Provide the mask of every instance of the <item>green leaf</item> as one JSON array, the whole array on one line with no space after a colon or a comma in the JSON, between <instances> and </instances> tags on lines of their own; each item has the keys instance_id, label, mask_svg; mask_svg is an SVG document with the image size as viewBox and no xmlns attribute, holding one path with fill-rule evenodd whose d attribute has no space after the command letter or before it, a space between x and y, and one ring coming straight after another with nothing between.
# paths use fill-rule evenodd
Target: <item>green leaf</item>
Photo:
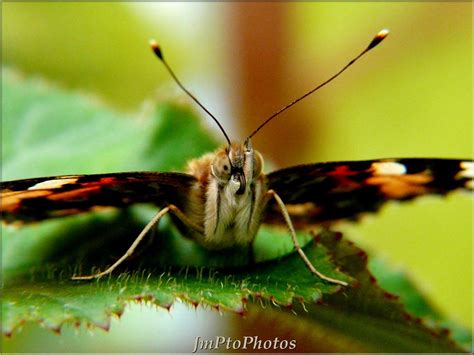
<instances>
[{"instance_id":1,"label":"green leaf","mask_svg":"<svg viewBox=\"0 0 474 355\"><path fill-rule=\"evenodd\" d=\"M333 252L335 263L341 266L343 270L359 281L359 287L347 288L340 292L323 299L323 305L308 304L296 306L291 310L283 308L277 311L270 309L261 310L256 307L251 308L251 323L257 318L260 324L277 324L279 334L286 334L287 338L303 340L304 344L297 350L305 352L393 352L401 353L416 352L459 352L464 351L451 340L447 329L428 324L423 320L408 313L397 296L382 289L367 268L367 254L347 240L338 241L338 234L324 233L319 236L320 243ZM293 312L298 314L298 325L294 323L295 316ZM265 335L271 338L274 335L271 331Z\"/></svg>"},{"instance_id":2,"label":"green leaf","mask_svg":"<svg viewBox=\"0 0 474 355\"><path fill-rule=\"evenodd\" d=\"M259 264L258 269L248 267L211 269L202 267L166 268L148 268L143 265L135 271L111 276L104 280L92 282L74 282L70 280L73 270L66 264L52 264L9 279L5 284L3 308L3 332L10 335L16 327L26 321L39 322L50 329L58 331L64 322L79 323L83 322L107 329L111 314L121 314L124 310L126 301L148 301L162 307L169 308L177 298L194 305L207 305L217 309L243 313L249 297L265 299L284 306L291 306L295 298L309 302L319 301L322 295L336 292L341 287L334 285L330 285L313 277L308 277L308 271L298 256L293 255L277 263ZM323 245L313 245L307 251L309 257L315 261L316 267L327 267L329 261L325 259L328 251ZM348 280L342 273L332 272L332 276Z\"/></svg>"},{"instance_id":3,"label":"green leaf","mask_svg":"<svg viewBox=\"0 0 474 355\"><path fill-rule=\"evenodd\" d=\"M392 293L399 295L401 301L410 315L420 318L427 324L436 325L445 332L449 329L452 333L452 338L466 349L472 348L472 335L469 330L447 319L437 310L433 306L424 296L416 286L403 272L391 270L382 260L374 257L369 264L369 268L377 278L377 281L382 288Z\"/></svg>"},{"instance_id":4,"label":"green leaf","mask_svg":"<svg viewBox=\"0 0 474 355\"><path fill-rule=\"evenodd\" d=\"M120 257L156 210L142 205L130 209L87 214L48 221L18 229L2 227L3 314L2 331L9 336L25 322L37 322L50 329L59 331L63 323L84 323L108 329L111 314L122 314L128 301L149 302L168 309L177 298L195 306L202 305L238 313L262 313L266 316L281 317L294 329L297 324L307 324L311 331L324 330L342 339L337 346L317 337L328 349L349 350L356 341L359 349L382 351L459 351L443 331L420 322L406 312L400 302L377 285L366 268L365 254L337 234L325 232L319 236L320 242L314 243L311 235L302 232L299 237L309 258L319 270L331 277L358 284L356 288L329 284L311 275L297 254L287 255L293 246L285 229L262 228L255 243L256 264L249 263L249 250L237 250L215 253L207 251L180 235L170 221L165 219L158 230L150 236L149 241L112 276L93 282L72 282L70 276L105 267ZM201 126L189 108L167 103L160 104L149 117L136 118L111 111L79 95L65 93L37 80L24 80L11 70L4 70L2 119L4 148L2 154L4 179L26 178L37 176L143 170L165 171L182 168L187 160L216 148L215 142ZM264 311L256 307L260 302L270 304Z\"/></svg>"}]
</instances>

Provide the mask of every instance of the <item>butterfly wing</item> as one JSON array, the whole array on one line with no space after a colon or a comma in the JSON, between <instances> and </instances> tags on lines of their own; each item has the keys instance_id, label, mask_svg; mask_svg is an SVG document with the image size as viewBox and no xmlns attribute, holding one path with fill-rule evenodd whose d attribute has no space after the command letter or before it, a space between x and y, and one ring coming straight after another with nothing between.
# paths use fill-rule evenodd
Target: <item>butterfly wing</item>
<instances>
[{"instance_id":1,"label":"butterfly wing","mask_svg":"<svg viewBox=\"0 0 474 355\"><path fill-rule=\"evenodd\" d=\"M268 188L275 190L286 204L294 225L302 227L313 224L346 219L356 220L363 213L378 211L385 203L392 200L399 201L407 201L422 195L435 194L444 195L454 190L461 189L472 190L474 165L473 161L448 159L386 159L380 160L320 163L309 165L302 165L276 171L267 176ZM264 222L269 223L281 223L281 217L277 207L273 202L267 206Z\"/></svg>"},{"instance_id":2,"label":"butterfly wing","mask_svg":"<svg viewBox=\"0 0 474 355\"><path fill-rule=\"evenodd\" d=\"M177 173L136 172L138 173L125 173L86 175L75 175L29 179L3 182L1 184L1 204L2 220L7 223L16 222L30 222L70 215L105 207L123 207L137 203L153 203L159 206L163 206L172 203L182 208L189 194L189 190L196 180L192 175Z\"/></svg>"}]
</instances>

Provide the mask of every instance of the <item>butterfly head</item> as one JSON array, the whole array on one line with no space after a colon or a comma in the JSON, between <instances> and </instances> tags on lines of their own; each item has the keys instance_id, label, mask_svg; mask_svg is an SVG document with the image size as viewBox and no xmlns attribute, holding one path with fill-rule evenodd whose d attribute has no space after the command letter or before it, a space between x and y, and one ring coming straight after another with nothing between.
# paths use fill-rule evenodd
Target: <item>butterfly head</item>
<instances>
[{"instance_id":1,"label":"butterfly head","mask_svg":"<svg viewBox=\"0 0 474 355\"><path fill-rule=\"evenodd\" d=\"M216 153L211 165L211 171L213 176L218 180L220 184L224 185L228 184L237 196L245 193L252 181L261 175L263 167L263 159L259 153L253 149L248 139L244 144L236 143L232 143Z\"/></svg>"}]
</instances>

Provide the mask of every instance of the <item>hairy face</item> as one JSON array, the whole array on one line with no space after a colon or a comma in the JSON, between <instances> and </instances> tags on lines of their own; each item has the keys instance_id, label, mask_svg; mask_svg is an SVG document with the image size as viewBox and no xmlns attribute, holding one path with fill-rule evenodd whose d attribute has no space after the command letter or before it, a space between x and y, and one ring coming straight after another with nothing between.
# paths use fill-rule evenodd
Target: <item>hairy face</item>
<instances>
[{"instance_id":1,"label":"hairy face","mask_svg":"<svg viewBox=\"0 0 474 355\"><path fill-rule=\"evenodd\" d=\"M233 143L229 146L217 152L211 165L211 169L213 176L217 179L220 184L224 185L229 183L235 186L236 195L242 195L246 190L247 185L249 184L262 173L263 161L260 153L254 151L249 142L244 144Z\"/></svg>"}]
</instances>

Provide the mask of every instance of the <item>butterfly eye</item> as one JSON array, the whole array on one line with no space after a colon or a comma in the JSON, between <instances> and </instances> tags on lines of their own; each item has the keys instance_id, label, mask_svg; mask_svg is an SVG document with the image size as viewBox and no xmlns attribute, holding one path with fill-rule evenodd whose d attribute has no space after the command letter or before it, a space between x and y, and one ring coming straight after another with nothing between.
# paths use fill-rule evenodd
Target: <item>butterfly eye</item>
<instances>
[{"instance_id":1,"label":"butterfly eye","mask_svg":"<svg viewBox=\"0 0 474 355\"><path fill-rule=\"evenodd\" d=\"M212 163L212 172L215 177L221 180L229 180L231 175L231 165L228 156L223 152L216 154L216 155Z\"/></svg>"},{"instance_id":2,"label":"butterfly eye","mask_svg":"<svg viewBox=\"0 0 474 355\"><path fill-rule=\"evenodd\" d=\"M254 158L253 173L253 177L254 179L258 177L262 174L263 168L263 159L261 155L258 151L254 151Z\"/></svg>"}]
</instances>

